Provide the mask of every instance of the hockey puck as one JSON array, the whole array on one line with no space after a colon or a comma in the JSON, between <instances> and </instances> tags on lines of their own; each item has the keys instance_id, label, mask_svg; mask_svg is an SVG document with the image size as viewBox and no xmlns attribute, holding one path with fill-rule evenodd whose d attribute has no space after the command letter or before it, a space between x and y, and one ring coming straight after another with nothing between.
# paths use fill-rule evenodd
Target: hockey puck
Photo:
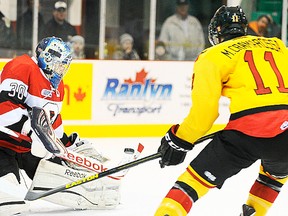
<instances>
[{"instance_id":1,"label":"hockey puck","mask_svg":"<svg viewBox=\"0 0 288 216\"><path fill-rule=\"evenodd\" d=\"M124 153L129 154L133 154L135 152L134 149L130 148L125 148L124 151Z\"/></svg>"}]
</instances>

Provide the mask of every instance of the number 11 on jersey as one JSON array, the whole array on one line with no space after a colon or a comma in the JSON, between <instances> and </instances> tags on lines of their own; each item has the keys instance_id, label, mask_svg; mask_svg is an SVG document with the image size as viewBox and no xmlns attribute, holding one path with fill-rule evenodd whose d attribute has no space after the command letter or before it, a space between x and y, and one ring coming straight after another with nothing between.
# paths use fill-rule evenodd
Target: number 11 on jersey
<instances>
[{"instance_id":1,"label":"number 11 on jersey","mask_svg":"<svg viewBox=\"0 0 288 216\"><path fill-rule=\"evenodd\" d=\"M252 72L257 88L255 91L257 95L268 94L272 93L270 87L265 87L263 80L256 66L253 58L253 54L251 50L247 50L245 53L244 58L245 62L247 62L249 66L251 72ZM280 71L279 70L274 59L272 52L268 51L267 50L264 54L264 60L269 62L270 65L275 75L276 75L279 86L277 88L280 93L288 93L288 88L285 87L283 78Z\"/></svg>"}]
</instances>

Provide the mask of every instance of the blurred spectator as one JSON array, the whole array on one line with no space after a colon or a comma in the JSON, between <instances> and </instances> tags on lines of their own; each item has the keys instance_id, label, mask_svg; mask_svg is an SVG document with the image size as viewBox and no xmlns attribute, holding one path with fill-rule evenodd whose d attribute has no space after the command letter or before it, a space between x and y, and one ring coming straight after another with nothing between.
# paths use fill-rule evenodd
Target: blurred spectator
<instances>
[{"instance_id":1,"label":"blurred spectator","mask_svg":"<svg viewBox=\"0 0 288 216\"><path fill-rule=\"evenodd\" d=\"M167 18L164 23L161 29L159 40L164 42L169 53L170 53L172 60L195 60L200 53L205 47L205 43L204 34L201 24L197 18L188 14L189 6L189 0L177 0L176 3L177 5L175 14Z\"/></svg>"},{"instance_id":2,"label":"blurred spectator","mask_svg":"<svg viewBox=\"0 0 288 216\"><path fill-rule=\"evenodd\" d=\"M115 51L113 52L112 59L115 60L119 60L123 59L123 55L124 55L120 45L119 45L115 47Z\"/></svg>"},{"instance_id":3,"label":"blurred spectator","mask_svg":"<svg viewBox=\"0 0 288 216\"><path fill-rule=\"evenodd\" d=\"M84 52L85 44L85 40L82 36L78 35L76 35L72 37L70 41L71 45L72 53L72 58L75 59L84 59L86 57Z\"/></svg>"},{"instance_id":4,"label":"blurred spectator","mask_svg":"<svg viewBox=\"0 0 288 216\"><path fill-rule=\"evenodd\" d=\"M32 48L32 38L33 18L33 5L34 1L32 0L27 0L27 8L26 12L25 12L17 18L16 39L17 37L17 48L20 49L31 50ZM39 11L38 15L38 40L39 42L42 38L41 33L43 32L44 28L44 19L41 13ZM39 10L40 10L40 4L39 6Z\"/></svg>"},{"instance_id":5,"label":"blurred spectator","mask_svg":"<svg viewBox=\"0 0 288 216\"><path fill-rule=\"evenodd\" d=\"M247 30L247 33L248 35L261 36L267 37L268 35L268 26L270 25L271 21L268 15L262 15L258 17L256 21L253 21L249 22Z\"/></svg>"},{"instance_id":6,"label":"blurred spectator","mask_svg":"<svg viewBox=\"0 0 288 216\"><path fill-rule=\"evenodd\" d=\"M4 16L4 15L0 10L0 36L1 34L0 41L0 47L5 48L14 48L15 46L15 35L11 26L11 22L8 18Z\"/></svg>"},{"instance_id":7,"label":"blurred spectator","mask_svg":"<svg viewBox=\"0 0 288 216\"><path fill-rule=\"evenodd\" d=\"M156 42L155 47L155 60L171 60L171 56L169 54L166 49L165 43L161 41L157 41L159 42Z\"/></svg>"},{"instance_id":8,"label":"blurred spectator","mask_svg":"<svg viewBox=\"0 0 288 216\"><path fill-rule=\"evenodd\" d=\"M269 16L270 21L270 25L268 27L268 37L276 37L280 39L281 39L281 28L274 20L270 14L267 14L268 18Z\"/></svg>"},{"instance_id":9,"label":"blurred spectator","mask_svg":"<svg viewBox=\"0 0 288 216\"><path fill-rule=\"evenodd\" d=\"M134 41L133 37L129 34L125 33L120 36L120 49L116 50L113 55L113 59L133 60L140 60L140 58L138 54L134 48L133 50L133 45Z\"/></svg>"},{"instance_id":10,"label":"blurred spectator","mask_svg":"<svg viewBox=\"0 0 288 216\"><path fill-rule=\"evenodd\" d=\"M54 5L53 16L51 20L49 20L45 27L43 34L43 37L47 37L54 36L62 38L65 41L69 41L69 39L73 36L77 34L75 27L71 25L67 20L66 22L67 10L67 6L66 2L62 1L57 1Z\"/></svg>"}]
</instances>

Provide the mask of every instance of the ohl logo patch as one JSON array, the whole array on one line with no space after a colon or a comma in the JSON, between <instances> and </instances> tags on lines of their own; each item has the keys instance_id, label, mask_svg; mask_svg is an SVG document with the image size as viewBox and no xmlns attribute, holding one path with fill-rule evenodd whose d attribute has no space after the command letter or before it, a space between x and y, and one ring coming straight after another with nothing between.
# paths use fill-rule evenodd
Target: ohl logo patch
<instances>
[{"instance_id":1,"label":"ohl logo patch","mask_svg":"<svg viewBox=\"0 0 288 216\"><path fill-rule=\"evenodd\" d=\"M156 79L148 78L148 73L143 69L136 73L135 81L131 78L125 79L122 84L118 78L112 78L108 79L102 99L105 100L168 100L171 98L172 88L173 88L172 84L157 84Z\"/></svg>"}]
</instances>

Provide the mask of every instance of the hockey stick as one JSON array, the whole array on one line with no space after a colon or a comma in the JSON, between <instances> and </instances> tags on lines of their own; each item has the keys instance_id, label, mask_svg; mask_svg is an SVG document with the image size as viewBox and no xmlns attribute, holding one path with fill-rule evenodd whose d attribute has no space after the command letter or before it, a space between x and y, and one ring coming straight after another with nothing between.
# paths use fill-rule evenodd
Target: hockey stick
<instances>
[{"instance_id":1,"label":"hockey stick","mask_svg":"<svg viewBox=\"0 0 288 216\"><path fill-rule=\"evenodd\" d=\"M195 145L205 141L209 139L212 139L215 135L217 132L220 132L218 131L214 132L210 134L208 134L206 135L201 137L194 142L193 145Z\"/></svg>"},{"instance_id":2,"label":"hockey stick","mask_svg":"<svg viewBox=\"0 0 288 216\"><path fill-rule=\"evenodd\" d=\"M70 162L74 163L91 171L95 172L100 173L108 169L107 167L104 167L104 165L99 163L99 161L95 160L96 159L90 157L86 157L83 155L72 151L68 149L67 149L63 146L66 150L63 154L58 153L54 153L55 156ZM31 138L25 135L18 132L12 130L3 126L0 126L0 131L7 134L8 135L12 138L18 141L20 140L24 140L30 142L32 142ZM136 160L142 151L143 151L144 147L143 145L139 143L137 148L137 152L134 154L134 158L131 159ZM110 178L114 179L119 180L124 177L127 171L118 176L107 176Z\"/></svg>"},{"instance_id":3,"label":"hockey stick","mask_svg":"<svg viewBox=\"0 0 288 216\"><path fill-rule=\"evenodd\" d=\"M86 177L73 182L71 182L65 185L59 186L43 192L38 192L28 191L26 195L25 200L32 201L51 195L77 186L85 184L85 183L93 181L106 176L109 175L116 173L122 170L128 169L143 163L162 157L160 152L157 153L153 154L143 158L124 164L114 168L112 168L103 172ZM213 137L217 132L215 132L215 133L204 136L198 139L194 144L198 144L204 141Z\"/></svg>"},{"instance_id":4,"label":"hockey stick","mask_svg":"<svg viewBox=\"0 0 288 216\"><path fill-rule=\"evenodd\" d=\"M33 201L53 194L84 184L113 174L118 172L138 165L147 162L161 157L161 153L156 153L137 160L112 168L103 172L92 175L64 185L60 186L57 187L44 192L38 192L28 191L24 199L29 201Z\"/></svg>"}]
</instances>

